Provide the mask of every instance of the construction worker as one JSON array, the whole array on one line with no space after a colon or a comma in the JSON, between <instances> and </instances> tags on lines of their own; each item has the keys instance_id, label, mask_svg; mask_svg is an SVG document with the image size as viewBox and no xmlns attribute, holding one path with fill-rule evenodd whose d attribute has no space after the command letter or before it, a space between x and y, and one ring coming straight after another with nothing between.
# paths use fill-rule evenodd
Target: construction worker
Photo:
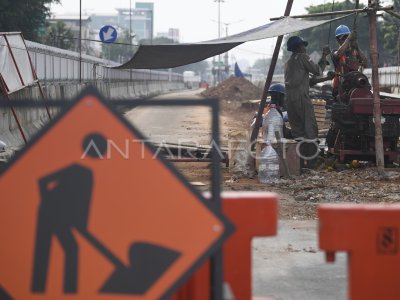
<instances>
[{"instance_id":1,"label":"construction worker","mask_svg":"<svg viewBox=\"0 0 400 300\"><path fill-rule=\"evenodd\" d=\"M319 64L315 64L306 53L306 47L308 43L298 36L291 36L287 43L287 50L293 53L285 65L285 84L287 108L289 121L292 129L292 133L295 138L313 139L317 138L318 132L317 123L315 118L314 111L309 94L310 79L309 76L310 73L317 76L321 76L327 64L326 57L330 51L324 48Z\"/></svg>"},{"instance_id":2,"label":"construction worker","mask_svg":"<svg viewBox=\"0 0 400 300\"><path fill-rule=\"evenodd\" d=\"M318 135L318 129L313 106L309 94L310 80L309 75L321 76L327 64L326 56L330 53L329 48L324 48L318 64L314 63L306 53L306 47L308 43L298 36L291 36L287 42L287 50L293 53L285 65L285 81L286 97L288 117L291 128L291 132L295 140L300 141L302 145L300 154L305 167L306 162L303 160L311 160L307 167L311 167L313 160L318 152L318 145L317 141Z\"/></svg>"},{"instance_id":3,"label":"construction worker","mask_svg":"<svg viewBox=\"0 0 400 300\"><path fill-rule=\"evenodd\" d=\"M280 83L276 83L271 85L268 91L268 95L269 94L271 98L270 102L266 107L264 110L264 117L265 117L267 113L272 107L276 109L281 116L283 120L283 128L282 134L283 132L283 137L288 138L292 138L290 131L285 125L285 122L288 121L287 114L284 107L285 107L285 89L284 85ZM263 127L264 125L264 120L262 125Z\"/></svg>"},{"instance_id":4,"label":"construction worker","mask_svg":"<svg viewBox=\"0 0 400 300\"><path fill-rule=\"evenodd\" d=\"M362 52L359 48L357 41L357 33L354 29L352 33L347 25L341 25L336 28L335 34L338 44L340 45L338 50L332 52L332 61L335 67L335 70L338 75L334 77L332 84L333 92L333 96L336 97L340 92L340 76L354 71L359 71L360 67L366 67L368 63L366 56Z\"/></svg>"},{"instance_id":5,"label":"construction worker","mask_svg":"<svg viewBox=\"0 0 400 300\"><path fill-rule=\"evenodd\" d=\"M270 96L270 100L265 106L263 112L263 118L267 113L270 109L272 107L276 108L279 113L283 119L283 137L287 138L291 138L290 129L286 128L284 123L288 121L287 113L285 109L285 86L280 83L271 84L268 90L268 95ZM254 126L257 114L253 118L251 124L252 129ZM262 121L259 126L262 127L264 122Z\"/></svg>"},{"instance_id":6,"label":"construction worker","mask_svg":"<svg viewBox=\"0 0 400 300\"><path fill-rule=\"evenodd\" d=\"M284 106L285 88L283 84L279 83L274 83L276 84L271 84L269 89L268 90L268 95L270 96L270 100L265 106L263 112L263 116L267 113L271 106L271 104L278 107L281 115L282 115L282 110Z\"/></svg>"}]
</instances>

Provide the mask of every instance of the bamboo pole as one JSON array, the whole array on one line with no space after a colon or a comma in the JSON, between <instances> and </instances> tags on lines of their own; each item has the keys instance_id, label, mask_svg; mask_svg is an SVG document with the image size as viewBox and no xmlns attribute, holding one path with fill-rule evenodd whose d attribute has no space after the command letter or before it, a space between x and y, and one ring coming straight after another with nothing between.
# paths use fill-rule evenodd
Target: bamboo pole
<instances>
[{"instance_id":1,"label":"bamboo pole","mask_svg":"<svg viewBox=\"0 0 400 300\"><path fill-rule=\"evenodd\" d=\"M252 148L254 148L254 142L257 138L259 130L261 123L262 115L268 94L268 90L271 84L276 65L283 38L283 36L278 36L269 69L263 92L255 122L252 132L250 140L252 144ZM284 14L285 16L289 16L293 4L293 0L288 0Z\"/></svg>"},{"instance_id":2,"label":"bamboo pole","mask_svg":"<svg viewBox=\"0 0 400 300\"><path fill-rule=\"evenodd\" d=\"M384 159L382 131L381 116L381 112L379 90L378 63L379 65L378 52L377 40L376 23L376 10L373 8L377 8L378 4L377 0L369 0L369 7L371 9L369 13L369 19L370 27L369 25L370 45L370 55L372 67L372 76L373 98L374 106L373 111L373 115L375 127L375 146L376 162L377 170L380 175L384 175Z\"/></svg>"},{"instance_id":3,"label":"bamboo pole","mask_svg":"<svg viewBox=\"0 0 400 300\"><path fill-rule=\"evenodd\" d=\"M387 11L386 12L395 17L399 19L400 19L400 14L393 11L389 11L391 10Z\"/></svg>"},{"instance_id":4,"label":"bamboo pole","mask_svg":"<svg viewBox=\"0 0 400 300\"><path fill-rule=\"evenodd\" d=\"M318 13L310 14L299 15L289 16L292 18L302 18L319 17L335 15L343 15L355 13L367 12L371 9L367 7L368 8L356 9L347 10L331 12ZM384 11L388 12L393 10L395 8L392 6L388 6L384 7L379 7L373 10L378 11ZM282 17L278 17L270 18L271 22L272 21L278 20L284 18L284 16L280 16Z\"/></svg>"}]
</instances>

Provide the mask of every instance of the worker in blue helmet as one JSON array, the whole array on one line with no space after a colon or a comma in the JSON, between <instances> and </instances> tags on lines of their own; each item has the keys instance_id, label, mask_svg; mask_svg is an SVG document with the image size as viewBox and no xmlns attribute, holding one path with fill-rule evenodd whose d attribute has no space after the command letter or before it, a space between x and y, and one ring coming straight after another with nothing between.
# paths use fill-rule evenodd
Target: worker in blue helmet
<instances>
[{"instance_id":1,"label":"worker in blue helmet","mask_svg":"<svg viewBox=\"0 0 400 300\"><path fill-rule=\"evenodd\" d=\"M284 105L285 89L284 85L280 83L274 83L276 84L271 84L268 90L268 96L270 96L270 99L266 104L263 110L263 114L262 116L264 117L271 107L272 104L275 107L279 108L279 111L283 118L283 116L282 109ZM251 127L254 127L255 122L257 114L258 113L256 113L253 118L251 123ZM263 121L262 123L261 121L260 126L261 128Z\"/></svg>"},{"instance_id":2,"label":"worker in blue helmet","mask_svg":"<svg viewBox=\"0 0 400 300\"><path fill-rule=\"evenodd\" d=\"M277 84L272 84L268 90L268 94L270 95L271 99L270 104L274 104L280 106L278 107L283 107L284 105L285 89L284 85L280 83L275 83Z\"/></svg>"},{"instance_id":3,"label":"worker in blue helmet","mask_svg":"<svg viewBox=\"0 0 400 300\"><path fill-rule=\"evenodd\" d=\"M286 100L288 116L292 135L296 140L301 141L303 150L301 154L302 162L303 166L311 168L318 148L315 146L318 138L318 129L313 106L309 95L310 79L310 74L317 76L322 76L325 68L328 63L326 58L330 51L327 46L323 49L321 58L318 63L313 62L310 57L306 54L306 48L308 43L298 36L291 36L287 42L287 50L293 53L285 65L285 78Z\"/></svg>"},{"instance_id":4,"label":"worker in blue helmet","mask_svg":"<svg viewBox=\"0 0 400 300\"><path fill-rule=\"evenodd\" d=\"M268 90L268 95L270 96L270 100L265 106L263 113L263 120L260 124L260 127L262 127L264 123L264 117L268 112L271 108L275 108L279 113L283 119L283 137L287 138L291 138L290 129L286 128L285 124L288 120L287 113L285 107L285 86L281 83L275 83L271 84ZM255 127L254 126L257 114L255 114L251 123L251 127Z\"/></svg>"},{"instance_id":5,"label":"worker in blue helmet","mask_svg":"<svg viewBox=\"0 0 400 300\"><path fill-rule=\"evenodd\" d=\"M357 40L357 33L354 29L352 33L347 25L341 25L336 28L335 33L336 39L339 45L339 49L332 52L332 60L335 67L335 71L338 75L333 78L332 86L333 90L333 96L337 96L339 94L340 84L340 76L354 71L359 71L361 67L365 67L368 65L368 61L366 57L359 48Z\"/></svg>"}]
</instances>

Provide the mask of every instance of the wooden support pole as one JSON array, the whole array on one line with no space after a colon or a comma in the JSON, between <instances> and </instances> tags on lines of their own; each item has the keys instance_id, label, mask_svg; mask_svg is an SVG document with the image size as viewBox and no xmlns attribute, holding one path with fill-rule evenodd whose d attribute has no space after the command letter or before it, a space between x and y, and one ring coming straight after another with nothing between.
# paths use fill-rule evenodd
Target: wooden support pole
<instances>
[{"instance_id":1,"label":"wooden support pole","mask_svg":"<svg viewBox=\"0 0 400 300\"><path fill-rule=\"evenodd\" d=\"M268 90L271 84L276 64L281 46L283 38L283 36L279 36L277 39L274 51L270 65L267 78L265 84L256 119L252 132L250 140L252 144L252 149L254 146L254 141L256 141L261 123L262 115L268 94ZM293 4L293 0L288 0L284 15L285 16L289 16Z\"/></svg>"},{"instance_id":2,"label":"wooden support pole","mask_svg":"<svg viewBox=\"0 0 400 300\"><path fill-rule=\"evenodd\" d=\"M377 40L376 23L376 11L377 10L373 9L378 7L378 1L374 0L369 0L369 8L372 8L369 13L369 20L370 50L370 54L372 69L372 75L373 101L374 103L373 114L375 129L375 144L376 162L377 170L380 175L384 175L384 154L382 132L381 116L381 112L379 90L379 85L378 68L379 62Z\"/></svg>"}]
</instances>

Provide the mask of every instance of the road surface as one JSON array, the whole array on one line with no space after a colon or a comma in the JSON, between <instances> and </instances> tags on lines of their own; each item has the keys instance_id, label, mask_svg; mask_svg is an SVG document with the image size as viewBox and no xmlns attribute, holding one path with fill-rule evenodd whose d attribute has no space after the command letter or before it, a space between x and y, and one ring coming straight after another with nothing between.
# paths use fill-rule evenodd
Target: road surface
<instances>
[{"instance_id":1,"label":"road surface","mask_svg":"<svg viewBox=\"0 0 400 300\"><path fill-rule=\"evenodd\" d=\"M125 114L127 118L142 134L153 142L160 143L171 143L205 145L210 143L211 135L211 109L204 106L167 107L159 106L155 107L139 107L131 110ZM202 90L187 90L187 91L176 93L172 93L154 98L159 100L166 99L202 99L197 95Z\"/></svg>"},{"instance_id":2,"label":"road surface","mask_svg":"<svg viewBox=\"0 0 400 300\"><path fill-rule=\"evenodd\" d=\"M269 238L256 238L253 242L253 295L261 297L269 297L273 299L292 300L336 300L347 299L347 280L346 255L341 253L336 256L336 262L332 264L326 263L324 253L318 250L317 241L317 221L311 220L302 221L290 220L279 220L278 236Z\"/></svg>"}]
</instances>

